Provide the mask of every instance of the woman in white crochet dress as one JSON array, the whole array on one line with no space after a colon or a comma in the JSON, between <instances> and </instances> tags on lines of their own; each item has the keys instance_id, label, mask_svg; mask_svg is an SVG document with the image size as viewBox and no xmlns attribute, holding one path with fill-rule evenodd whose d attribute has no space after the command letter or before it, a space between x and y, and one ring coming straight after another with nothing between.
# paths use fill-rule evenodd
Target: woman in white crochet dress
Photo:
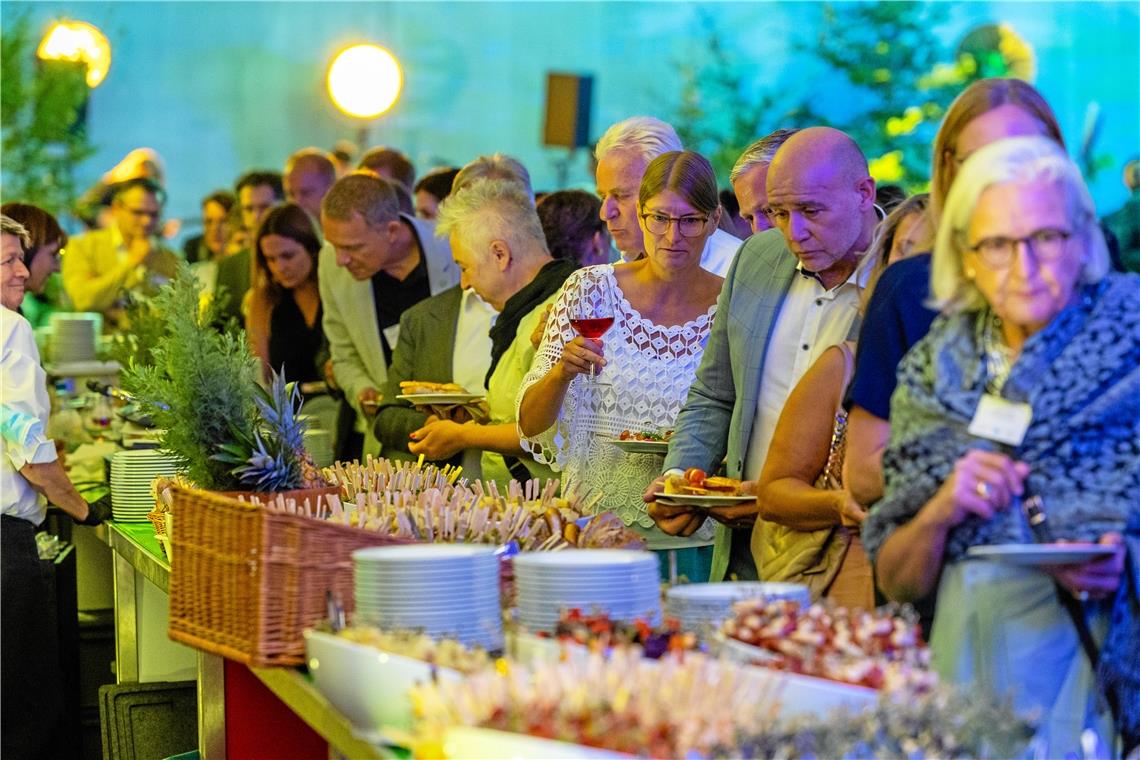
<instances>
[{"instance_id":1,"label":"woman in white crochet dress","mask_svg":"<svg viewBox=\"0 0 1140 760\"><path fill-rule=\"evenodd\" d=\"M656 529L641 497L646 485L661 473L661 455L626 453L610 442L624 430L651 431L670 429L684 401L707 341L723 279L700 268L706 240L716 230L721 213L714 170L705 158L691 150L661 154L647 166L639 189L638 216L644 236L645 256L630 263L587 267L570 276L552 310L535 360L519 391L517 416L522 445L537 459L563 472L563 490L602 496L597 509L616 512L626 524L645 537L651 550L677 551L678 571L693 581L707 581L713 536L701 532L687 539L669 536ZM578 336L570 323L580 302L600 297L611 301L613 326L598 339ZM591 380L591 366L598 378Z\"/></svg>"}]
</instances>

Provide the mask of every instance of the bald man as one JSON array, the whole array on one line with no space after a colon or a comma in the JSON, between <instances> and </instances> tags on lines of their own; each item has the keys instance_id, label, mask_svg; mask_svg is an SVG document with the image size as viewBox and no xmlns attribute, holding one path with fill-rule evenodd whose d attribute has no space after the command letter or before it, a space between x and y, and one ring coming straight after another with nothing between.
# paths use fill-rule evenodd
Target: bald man
<instances>
[{"instance_id":1,"label":"bald man","mask_svg":"<svg viewBox=\"0 0 1140 760\"><path fill-rule=\"evenodd\" d=\"M686 402L677 419L665 466L666 475L694 466L712 474L727 453L727 475L753 482L760 475L782 406L799 379L825 349L855 335L857 309L866 276L855 269L870 242L879 217L874 205L875 186L860 148L844 133L830 128L808 128L793 134L777 152L768 170L766 189L774 228L754 235L746 241L726 277L708 343ZM706 510L656 505L652 493L661 489L658 480L645 492L650 514L665 532L690 536L710 515L719 522L710 580L758 578L750 547L756 504Z\"/></svg>"}]
</instances>

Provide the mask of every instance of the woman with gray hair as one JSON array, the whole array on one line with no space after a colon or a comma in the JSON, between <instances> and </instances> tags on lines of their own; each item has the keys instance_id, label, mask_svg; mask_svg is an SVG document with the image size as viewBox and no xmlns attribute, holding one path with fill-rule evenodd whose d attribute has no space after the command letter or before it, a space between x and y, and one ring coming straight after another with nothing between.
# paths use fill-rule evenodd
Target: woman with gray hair
<instances>
[{"instance_id":1,"label":"woman with gray hair","mask_svg":"<svg viewBox=\"0 0 1140 760\"><path fill-rule=\"evenodd\" d=\"M1138 584L1140 565L1140 276L1110 274L1107 248L1079 170L1052 139L1020 136L986 145L965 161L942 210L932 265L932 295L941 313L927 335L903 360L892 405L892 439L884 457L885 494L864 523L862 536L883 592L895 600L917 600L939 586L932 646L935 667L946 680L973 683L1013 698L1016 708L1041 710L1039 733L1053 756L1080 751L1081 730L1107 727L1096 711L1098 683L1108 689L1109 702L1122 708L1119 723L1127 745L1135 745L1140 699Z\"/></svg>"}]
</instances>

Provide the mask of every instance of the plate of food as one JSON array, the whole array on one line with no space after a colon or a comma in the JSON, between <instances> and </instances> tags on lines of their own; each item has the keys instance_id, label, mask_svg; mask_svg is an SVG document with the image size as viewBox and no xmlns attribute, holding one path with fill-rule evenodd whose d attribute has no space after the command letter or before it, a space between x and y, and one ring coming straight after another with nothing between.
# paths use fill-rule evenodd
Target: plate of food
<instances>
[{"instance_id":1,"label":"plate of food","mask_svg":"<svg viewBox=\"0 0 1140 760\"><path fill-rule=\"evenodd\" d=\"M669 440L673 434L674 430L656 431L633 431L626 429L617 438L611 439L611 443L627 453L656 454L663 455L667 453Z\"/></svg>"},{"instance_id":2,"label":"plate of food","mask_svg":"<svg viewBox=\"0 0 1140 760\"><path fill-rule=\"evenodd\" d=\"M1080 543L1005 544L975 546L968 549L968 557L987 559L1023 566L1045 566L1079 564L1107 557L1117 552L1117 547L1086 542Z\"/></svg>"},{"instance_id":3,"label":"plate of food","mask_svg":"<svg viewBox=\"0 0 1140 760\"><path fill-rule=\"evenodd\" d=\"M400 383L401 394L397 395L397 399L404 400L416 406L459 405L474 403L483 400L484 395L469 393L463 386L453 383L439 383L424 381L405 381Z\"/></svg>"},{"instance_id":4,"label":"plate of food","mask_svg":"<svg viewBox=\"0 0 1140 760\"><path fill-rule=\"evenodd\" d=\"M681 476L672 475L666 477L664 490L655 494L660 503L670 505L686 505L704 507L728 506L747 503L755 499L755 495L743 493L741 480L725 477L709 476L700 468L689 468Z\"/></svg>"}]
</instances>

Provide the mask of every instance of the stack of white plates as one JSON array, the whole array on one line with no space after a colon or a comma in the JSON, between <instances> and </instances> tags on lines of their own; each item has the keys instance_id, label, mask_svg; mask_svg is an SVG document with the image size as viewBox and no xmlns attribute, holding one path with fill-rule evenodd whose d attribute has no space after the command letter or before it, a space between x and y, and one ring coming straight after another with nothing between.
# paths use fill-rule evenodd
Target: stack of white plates
<instances>
[{"instance_id":1,"label":"stack of white plates","mask_svg":"<svg viewBox=\"0 0 1140 760\"><path fill-rule=\"evenodd\" d=\"M502 617L499 592L499 560L494 547L463 544L414 545L367 548L354 552L356 621L390 630L420 630L434 638L453 638L464 644L497 651L503 647Z\"/></svg>"},{"instance_id":2,"label":"stack of white plates","mask_svg":"<svg viewBox=\"0 0 1140 760\"><path fill-rule=\"evenodd\" d=\"M316 467L321 468L330 466L334 463L335 457L333 438L333 434L328 430L317 428L309 428L304 435L304 443L305 447L312 457Z\"/></svg>"},{"instance_id":3,"label":"stack of white plates","mask_svg":"<svg viewBox=\"0 0 1140 760\"><path fill-rule=\"evenodd\" d=\"M730 616L733 604L741 600L763 598L770 601L787 600L794 601L805 607L810 604L810 592L806 586L792 583L757 582L725 582L717 583L689 584L671 587L666 593L666 615L680 622L683 630L698 633L717 628L722 620Z\"/></svg>"},{"instance_id":4,"label":"stack of white plates","mask_svg":"<svg viewBox=\"0 0 1140 760\"><path fill-rule=\"evenodd\" d=\"M159 449L134 449L116 452L111 458L111 477L112 515L114 520L122 522L145 522L147 513L154 509L155 504L151 491L151 482L158 477L173 477L176 473L175 461L171 455Z\"/></svg>"},{"instance_id":5,"label":"stack of white plates","mask_svg":"<svg viewBox=\"0 0 1140 760\"><path fill-rule=\"evenodd\" d=\"M51 318L52 333L50 342L52 363L88 362L96 358L96 338L101 328L101 315L94 313L54 313Z\"/></svg>"},{"instance_id":6,"label":"stack of white plates","mask_svg":"<svg viewBox=\"0 0 1140 760\"><path fill-rule=\"evenodd\" d=\"M612 620L630 621L644 619L656 624L660 622L660 579L657 555L643 551L593 549L521 554L513 559L519 622L532 631L553 631L563 610L578 608L585 613L606 612Z\"/></svg>"}]
</instances>

